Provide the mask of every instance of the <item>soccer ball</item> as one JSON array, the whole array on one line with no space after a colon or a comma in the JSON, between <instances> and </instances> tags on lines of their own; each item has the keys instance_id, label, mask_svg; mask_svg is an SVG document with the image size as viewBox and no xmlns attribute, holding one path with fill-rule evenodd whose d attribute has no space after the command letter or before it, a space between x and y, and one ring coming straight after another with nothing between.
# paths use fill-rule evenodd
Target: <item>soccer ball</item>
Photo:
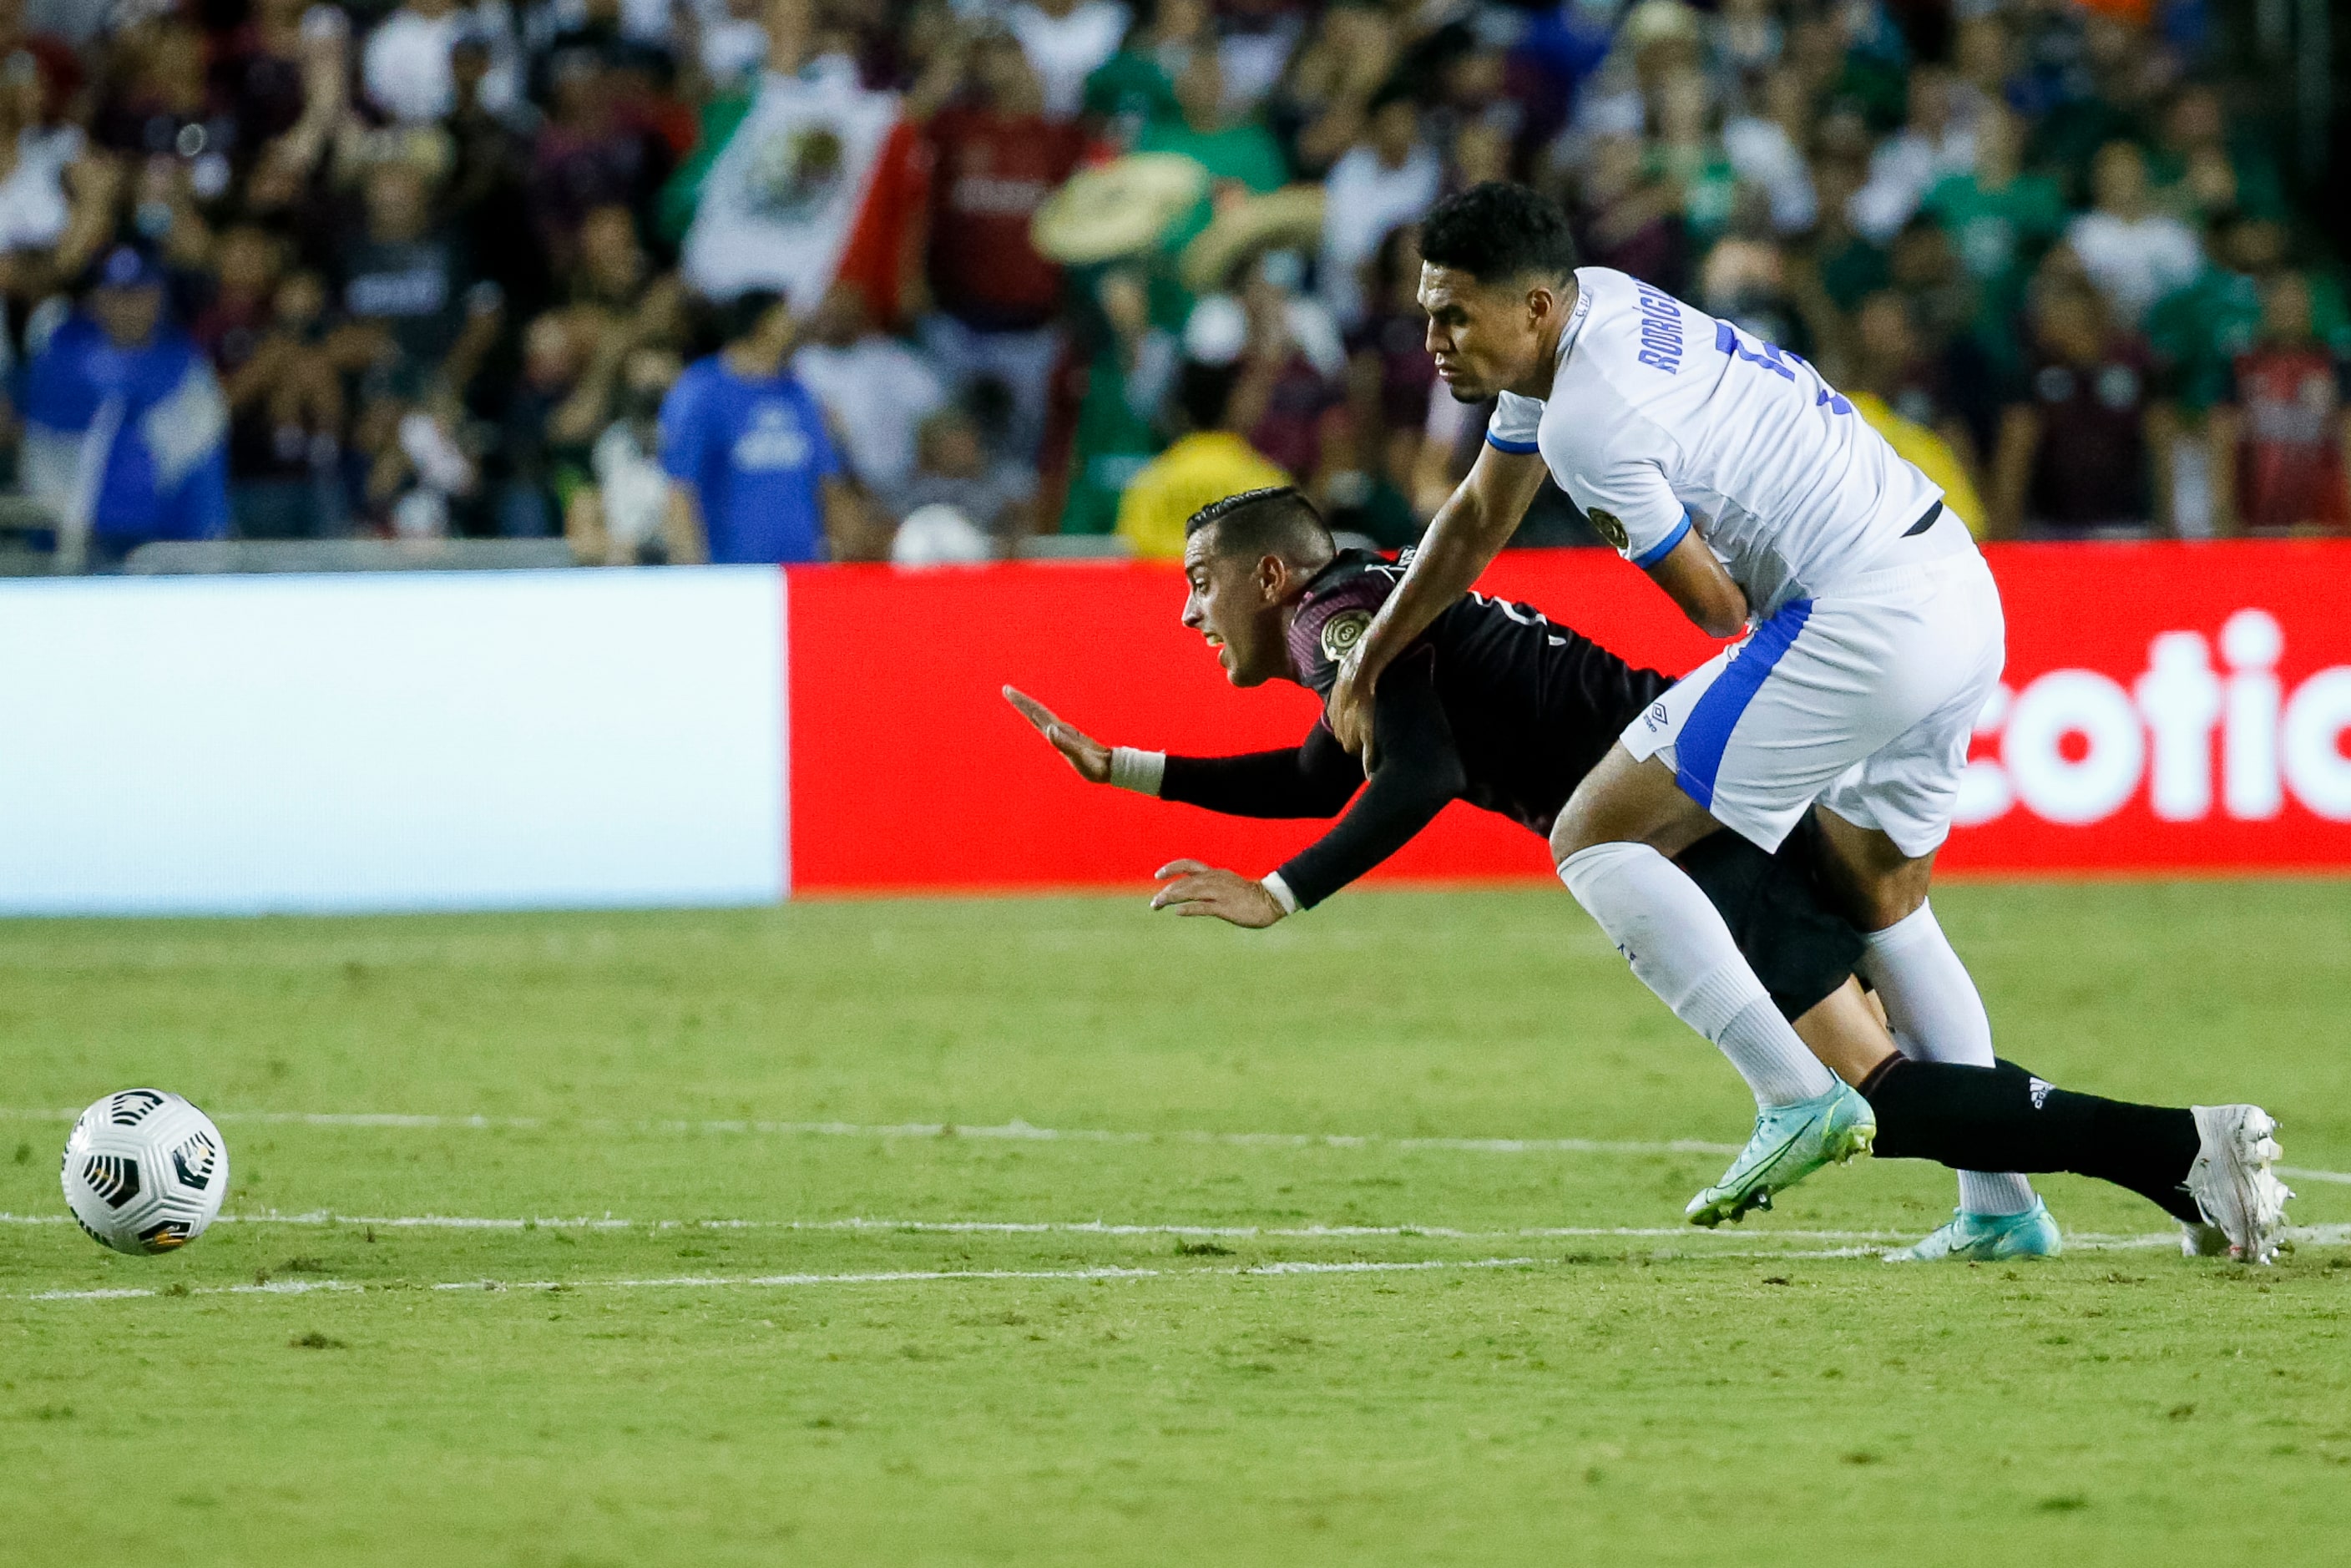
<instances>
[{"instance_id":1,"label":"soccer ball","mask_svg":"<svg viewBox=\"0 0 2351 1568\"><path fill-rule=\"evenodd\" d=\"M109 1095L89 1107L77 1121L64 1148L61 1180L67 1201L84 1230L105 1247L128 1254L156 1254L182 1248L200 1236L217 1216L229 1178L226 1145L214 1122L182 1096L152 1088L132 1088Z\"/></svg>"}]
</instances>

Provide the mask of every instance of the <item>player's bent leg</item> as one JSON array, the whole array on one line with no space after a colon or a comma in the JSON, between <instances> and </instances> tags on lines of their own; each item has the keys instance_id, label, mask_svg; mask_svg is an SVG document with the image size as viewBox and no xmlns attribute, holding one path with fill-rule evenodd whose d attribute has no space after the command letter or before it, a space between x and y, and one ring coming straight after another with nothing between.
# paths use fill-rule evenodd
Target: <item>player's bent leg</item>
<instances>
[{"instance_id":1,"label":"player's bent leg","mask_svg":"<svg viewBox=\"0 0 2351 1568\"><path fill-rule=\"evenodd\" d=\"M1933 1061L1989 1068L1996 1061L1990 1019L1969 973L1939 927L1926 899L1936 852L1924 841L1933 831L1925 821L1907 824L1922 853L1912 854L1887 831L1851 821L1830 804L1814 812L1821 830L1823 873L1829 895L1865 933L1866 946L1859 972L1876 989L1897 1043L1907 1054ZM2027 1179L2012 1172L1962 1169L1959 1176L1959 1216L1949 1228L1969 1235L2001 1235L2030 1224L2029 1217L2041 1206ZM1899 760L1873 758L1868 770L1895 774L1901 789ZM1918 815L1896 807L1896 819ZM1937 750L1938 743L1928 737L1925 749ZM1874 804L1864 798L1845 808Z\"/></svg>"},{"instance_id":2,"label":"player's bent leg","mask_svg":"<svg viewBox=\"0 0 2351 1568\"><path fill-rule=\"evenodd\" d=\"M2279 1156L2273 1121L2252 1105L2193 1108L2137 1104L2062 1089L2009 1061L1984 1068L1903 1057L1859 986L1850 979L1792 1020L1807 1047L1869 1099L1878 1122L1873 1153L1881 1157L1929 1159L1956 1167L1990 1164L2022 1172L2064 1172L2103 1180L2141 1195L2182 1223L2187 1254L2261 1260L2273 1256L2290 1194L2270 1169ZM2043 1204L2035 1198L2022 1210L1998 1216L1962 1211L1923 1242L1887 1255L1892 1260L2003 1260L2058 1254L2063 1242Z\"/></svg>"},{"instance_id":3,"label":"player's bent leg","mask_svg":"<svg viewBox=\"0 0 2351 1568\"><path fill-rule=\"evenodd\" d=\"M2190 1256L2228 1256L2250 1262L2272 1261L2286 1221L2285 1206L2293 1196L2272 1169L2281 1156L2274 1121L2258 1106L2168 1107L2122 1102L2059 1088L2010 1061L1988 1069L1918 1061L1894 1054L1860 1084L1879 1117L1874 1152L1882 1157L1919 1157L1956 1166L1986 1162L2021 1172L2066 1172L2103 1180L2142 1195L2182 1223L2184 1251ZM2000 1228L1994 1224L1967 1224L1964 1214L1958 1233L1980 1233Z\"/></svg>"},{"instance_id":4,"label":"player's bent leg","mask_svg":"<svg viewBox=\"0 0 2351 1568\"><path fill-rule=\"evenodd\" d=\"M1793 1027L1809 1049L1846 1082L1859 1086L1880 1081L1890 1064L1903 1060L1879 1015L1855 981L1852 979L1794 1020ZM2058 1255L2063 1242L2055 1222L2037 1198L2019 1212L1992 1216L1959 1211L1954 1219L1912 1247L1886 1254L1889 1260L2002 1260ZM1916 1147L1933 1136L1933 1130L1916 1124L1936 1114L1921 1095L1904 1095L1871 1106L1878 1121L1874 1153ZM1964 1146L1965 1133L1947 1142Z\"/></svg>"},{"instance_id":5,"label":"player's bent leg","mask_svg":"<svg viewBox=\"0 0 2351 1568\"><path fill-rule=\"evenodd\" d=\"M1583 777L1562 810L1549 837L1555 862L1590 847L1618 841L1644 843L1671 856L1721 827L1677 782L1671 768L1655 758L1636 759L1620 741Z\"/></svg>"},{"instance_id":6,"label":"player's bent leg","mask_svg":"<svg viewBox=\"0 0 2351 1568\"><path fill-rule=\"evenodd\" d=\"M1562 882L1624 953L1639 978L1680 1018L1722 1050L1755 1093L1760 1115L1750 1143L1721 1180L1694 1198L1685 1213L1696 1223L1710 1226L1740 1217L1821 1166L1866 1151L1874 1123L1866 1103L1807 1051L1740 951L1722 915L1687 873L1667 858L1717 827L1659 761L1635 762L1620 743L1577 789L1556 825L1552 841Z\"/></svg>"},{"instance_id":7,"label":"player's bent leg","mask_svg":"<svg viewBox=\"0 0 2351 1568\"><path fill-rule=\"evenodd\" d=\"M1636 976L1683 1020L1720 1048L1753 1090L1760 1108L1809 1102L1834 1092L1837 1081L1804 1048L1743 956L1720 912L1683 870L1666 858L1718 828L1658 762L1635 762L1620 745L1580 785L1555 825L1552 843L1561 879L1629 961Z\"/></svg>"}]
</instances>

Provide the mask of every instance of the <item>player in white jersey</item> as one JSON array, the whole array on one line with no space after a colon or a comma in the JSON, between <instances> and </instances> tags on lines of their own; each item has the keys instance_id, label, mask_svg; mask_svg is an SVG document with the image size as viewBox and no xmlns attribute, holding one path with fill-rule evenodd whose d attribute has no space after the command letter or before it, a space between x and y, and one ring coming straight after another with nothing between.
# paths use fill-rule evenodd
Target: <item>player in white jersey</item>
<instances>
[{"instance_id":1,"label":"player in white jersey","mask_svg":"<svg viewBox=\"0 0 2351 1568\"><path fill-rule=\"evenodd\" d=\"M2004 662L2004 631L1996 588L1962 521L1810 365L1619 271L1577 267L1563 214L1525 187L1490 183L1447 198L1423 224L1421 298L1438 373L1462 402L1501 396L1478 463L1435 519L1409 571L1361 639L1329 702L1332 728L1355 751L1371 747L1369 695L1384 665L1472 583L1516 528L1547 470L1607 538L1713 636L1752 633L1685 678L1634 723L1564 806L1551 841L1562 879L1672 1010L1722 1049L1756 1092L1758 1128L1738 1162L1688 1207L1701 1225L1736 1218L1823 1164L1865 1151L1875 1132L1868 1108L1806 1053L1703 895L1669 857L1722 826L1771 851L1817 805L1833 893L1870 941L1864 967L1905 1051L1928 1059L1989 1066L1996 1060L1982 1003L1925 903L1935 852L1947 834L1970 731ZM2053 1249L2056 1228L2022 1176L1965 1173L1959 1216L1914 1250L1917 1256L2019 1256Z\"/></svg>"}]
</instances>

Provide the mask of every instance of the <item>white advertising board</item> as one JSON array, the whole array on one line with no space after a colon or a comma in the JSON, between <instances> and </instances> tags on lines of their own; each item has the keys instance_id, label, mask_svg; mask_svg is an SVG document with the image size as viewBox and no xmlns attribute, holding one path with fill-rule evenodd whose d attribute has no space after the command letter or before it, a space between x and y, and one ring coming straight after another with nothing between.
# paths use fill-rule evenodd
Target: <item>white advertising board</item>
<instances>
[{"instance_id":1,"label":"white advertising board","mask_svg":"<svg viewBox=\"0 0 2351 1568\"><path fill-rule=\"evenodd\" d=\"M35 580L0 584L0 914L154 914L740 904L777 901L787 888L784 574L768 568Z\"/></svg>"}]
</instances>

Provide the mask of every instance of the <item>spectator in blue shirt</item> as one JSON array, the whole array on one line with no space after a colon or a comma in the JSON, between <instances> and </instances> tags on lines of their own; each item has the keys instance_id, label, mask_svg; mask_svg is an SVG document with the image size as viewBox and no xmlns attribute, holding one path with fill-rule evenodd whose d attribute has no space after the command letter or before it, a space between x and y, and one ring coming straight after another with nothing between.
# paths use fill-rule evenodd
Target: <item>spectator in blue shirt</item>
<instances>
[{"instance_id":1,"label":"spectator in blue shirt","mask_svg":"<svg viewBox=\"0 0 2351 1568\"><path fill-rule=\"evenodd\" d=\"M87 540L89 564L99 569L117 568L132 549L153 540L217 539L227 533L226 452L227 408L208 362L188 337L163 319L162 278L152 261L126 245L106 256L82 308L57 329L29 367L26 402L25 459L28 488L56 507L60 518L60 549L70 565Z\"/></svg>"},{"instance_id":2,"label":"spectator in blue shirt","mask_svg":"<svg viewBox=\"0 0 2351 1568\"><path fill-rule=\"evenodd\" d=\"M819 402L787 368L797 329L788 304L773 291L751 291L730 306L727 340L721 351L687 367L664 402L660 416L662 465L671 482L666 524L669 558L673 563L790 563L876 558L862 498L843 474Z\"/></svg>"}]
</instances>

